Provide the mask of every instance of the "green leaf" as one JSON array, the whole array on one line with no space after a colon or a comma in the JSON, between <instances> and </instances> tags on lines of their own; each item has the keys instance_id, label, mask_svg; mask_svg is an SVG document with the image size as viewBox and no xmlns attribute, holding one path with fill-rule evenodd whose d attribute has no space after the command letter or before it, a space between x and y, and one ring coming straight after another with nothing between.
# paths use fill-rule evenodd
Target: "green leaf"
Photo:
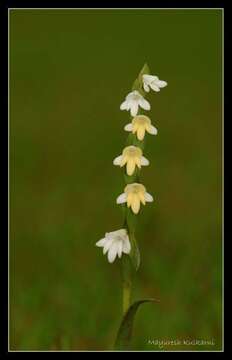
<instances>
[{"instance_id":1,"label":"green leaf","mask_svg":"<svg viewBox=\"0 0 232 360\"><path fill-rule=\"evenodd\" d=\"M146 94L143 89L143 81L142 76L145 74L149 74L150 72L148 65L145 63L139 74L137 78L134 82L132 87L132 91L136 90L140 92L141 94L141 95L145 96Z\"/></svg>"},{"instance_id":2,"label":"green leaf","mask_svg":"<svg viewBox=\"0 0 232 360\"><path fill-rule=\"evenodd\" d=\"M133 327L135 316L140 305L147 302L158 302L158 300L152 299L141 299L143 300L136 301L131 305L123 317L121 324L118 331L115 343L115 350L125 350L129 348L131 336L132 336Z\"/></svg>"},{"instance_id":3,"label":"green leaf","mask_svg":"<svg viewBox=\"0 0 232 360\"><path fill-rule=\"evenodd\" d=\"M137 78L134 82L132 87L132 91L136 90L139 91L141 87L141 85L139 79Z\"/></svg>"},{"instance_id":4,"label":"green leaf","mask_svg":"<svg viewBox=\"0 0 232 360\"><path fill-rule=\"evenodd\" d=\"M142 69L139 74L138 78L141 84L143 82L142 80L142 76L145 74L150 74L150 70L147 64L145 63Z\"/></svg>"}]
</instances>

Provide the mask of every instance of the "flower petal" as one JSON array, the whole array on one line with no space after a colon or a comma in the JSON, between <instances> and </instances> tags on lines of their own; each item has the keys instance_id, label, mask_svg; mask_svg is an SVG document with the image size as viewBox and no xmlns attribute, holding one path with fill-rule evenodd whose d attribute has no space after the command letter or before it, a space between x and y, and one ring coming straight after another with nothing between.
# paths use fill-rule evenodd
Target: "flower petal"
<instances>
[{"instance_id":1,"label":"flower petal","mask_svg":"<svg viewBox=\"0 0 232 360\"><path fill-rule=\"evenodd\" d=\"M127 207L129 208L131 205L133 201L134 194L133 193L129 193L127 196Z\"/></svg>"},{"instance_id":2,"label":"flower petal","mask_svg":"<svg viewBox=\"0 0 232 360\"><path fill-rule=\"evenodd\" d=\"M146 206L145 195L145 194L141 192L138 194L140 200L144 206L145 204Z\"/></svg>"},{"instance_id":3,"label":"flower petal","mask_svg":"<svg viewBox=\"0 0 232 360\"><path fill-rule=\"evenodd\" d=\"M144 82L143 86L145 91L148 92L150 91L150 89L148 85Z\"/></svg>"},{"instance_id":4,"label":"flower petal","mask_svg":"<svg viewBox=\"0 0 232 360\"><path fill-rule=\"evenodd\" d=\"M120 106L120 110L128 110L128 102L126 99Z\"/></svg>"},{"instance_id":5,"label":"flower petal","mask_svg":"<svg viewBox=\"0 0 232 360\"><path fill-rule=\"evenodd\" d=\"M116 202L117 204L121 204L126 202L126 195L127 194L123 193L121 194L117 197Z\"/></svg>"},{"instance_id":6,"label":"flower petal","mask_svg":"<svg viewBox=\"0 0 232 360\"><path fill-rule=\"evenodd\" d=\"M143 76L143 81L147 83L151 83L150 82L158 80L158 77L153 75L145 74Z\"/></svg>"},{"instance_id":7,"label":"flower petal","mask_svg":"<svg viewBox=\"0 0 232 360\"><path fill-rule=\"evenodd\" d=\"M131 204L132 211L136 214L138 214L140 207L140 200L138 196L134 196L133 200Z\"/></svg>"},{"instance_id":8,"label":"flower petal","mask_svg":"<svg viewBox=\"0 0 232 360\"><path fill-rule=\"evenodd\" d=\"M123 167L126 163L128 159L128 156L125 154L123 154L122 157L120 164L120 167Z\"/></svg>"},{"instance_id":9,"label":"flower petal","mask_svg":"<svg viewBox=\"0 0 232 360\"><path fill-rule=\"evenodd\" d=\"M137 123L133 123L132 126L132 132L134 135L137 130L139 126L139 124Z\"/></svg>"},{"instance_id":10,"label":"flower petal","mask_svg":"<svg viewBox=\"0 0 232 360\"><path fill-rule=\"evenodd\" d=\"M120 237L126 237L127 235L127 230L125 228L121 228L123 229L120 229L116 231L114 231L114 234L120 235Z\"/></svg>"},{"instance_id":11,"label":"flower petal","mask_svg":"<svg viewBox=\"0 0 232 360\"><path fill-rule=\"evenodd\" d=\"M122 158L122 155L121 155L117 157L113 160L113 164L116 165L120 166Z\"/></svg>"},{"instance_id":12,"label":"flower petal","mask_svg":"<svg viewBox=\"0 0 232 360\"><path fill-rule=\"evenodd\" d=\"M146 166L150 165L149 164L149 160L147 159L143 156L141 158L141 165Z\"/></svg>"},{"instance_id":13,"label":"flower petal","mask_svg":"<svg viewBox=\"0 0 232 360\"><path fill-rule=\"evenodd\" d=\"M127 162L127 166L126 171L127 169L127 173L130 177L134 172L135 168L135 164L136 165L134 160L129 158L129 160Z\"/></svg>"},{"instance_id":14,"label":"flower petal","mask_svg":"<svg viewBox=\"0 0 232 360\"><path fill-rule=\"evenodd\" d=\"M131 116L136 116L138 111L138 103L135 99L134 101L131 101L130 110Z\"/></svg>"},{"instance_id":15,"label":"flower petal","mask_svg":"<svg viewBox=\"0 0 232 360\"><path fill-rule=\"evenodd\" d=\"M149 102L142 97L139 99L139 103L140 107L141 107L145 110L150 110L151 107L150 106Z\"/></svg>"},{"instance_id":16,"label":"flower petal","mask_svg":"<svg viewBox=\"0 0 232 360\"><path fill-rule=\"evenodd\" d=\"M139 126L138 130L137 131L137 136L140 141L142 141L144 139L145 133L145 128L143 126Z\"/></svg>"},{"instance_id":17,"label":"flower petal","mask_svg":"<svg viewBox=\"0 0 232 360\"><path fill-rule=\"evenodd\" d=\"M160 90L156 82L154 82L150 84L150 86L152 89L153 90L157 92L161 91Z\"/></svg>"},{"instance_id":18,"label":"flower petal","mask_svg":"<svg viewBox=\"0 0 232 360\"><path fill-rule=\"evenodd\" d=\"M123 253L128 254L129 254L131 250L131 246L128 236L127 237L124 241L123 243L123 247L122 249Z\"/></svg>"},{"instance_id":19,"label":"flower petal","mask_svg":"<svg viewBox=\"0 0 232 360\"><path fill-rule=\"evenodd\" d=\"M131 123L130 123L128 124L124 127L125 132L126 131L131 132L133 127Z\"/></svg>"},{"instance_id":20,"label":"flower petal","mask_svg":"<svg viewBox=\"0 0 232 360\"><path fill-rule=\"evenodd\" d=\"M130 99L134 97L133 96L138 92L135 91L133 91L129 93L128 94L126 97L126 99Z\"/></svg>"},{"instance_id":21,"label":"flower petal","mask_svg":"<svg viewBox=\"0 0 232 360\"><path fill-rule=\"evenodd\" d=\"M140 170L142 164L141 163L141 158L139 157L137 157L134 159L135 163Z\"/></svg>"},{"instance_id":22,"label":"flower petal","mask_svg":"<svg viewBox=\"0 0 232 360\"><path fill-rule=\"evenodd\" d=\"M100 247L104 247L105 244L107 240L106 238L103 238L97 242L96 245L96 246Z\"/></svg>"},{"instance_id":23,"label":"flower petal","mask_svg":"<svg viewBox=\"0 0 232 360\"><path fill-rule=\"evenodd\" d=\"M113 243L114 239L115 238L108 238L104 246L103 250L103 254L106 254L109 249Z\"/></svg>"},{"instance_id":24,"label":"flower petal","mask_svg":"<svg viewBox=\"0 0 232 360\"><path fill-rule=\"evenodd\" d=\"M153 202L154 201L152 195L146 192L145 194L145 198L146 202Z\"/></svg>"},{"instance_id":25,"label":"flower petal","mask_svg":"<svg viewBox=\"0 0 232 360\"><path fill-rule=\"evenodd\" d=\"M167 82L166 81L158 80L157 79L156 84L157 86L161 88L163 88L167 86Z\"/></svg>"},{"instance_id":26,"label":"flower petal","mask_svg":"<svg viewBox=\"0 0 232 360\"><path fill-rule=\"evenodd\" d=\"M123 245L123 241L119 241L118 244L117 253L119 258L121 258Z\"/></svg>"},{"instance_id":27,"label":"flower petal","mask_svg":"<svg viewBox=\"0 0 232 360\"><path fill-rule=\"evenodd\" d=\"M108 252L108 261L111 263L113 263L117 255L118 247L118 243L116 242L114 242L110 248Z\"/></svg>"},{"instance_id":28,"label":"flower petal","mask_svg":"<svg viewBox=\"0 0 232 360\"><path fill-rule=\"evenodd\" d=\"M150 125L148 129L148 133L152 134L153 135L157 135L158 131L153 125Z\"/></svg>"}]
</instances>

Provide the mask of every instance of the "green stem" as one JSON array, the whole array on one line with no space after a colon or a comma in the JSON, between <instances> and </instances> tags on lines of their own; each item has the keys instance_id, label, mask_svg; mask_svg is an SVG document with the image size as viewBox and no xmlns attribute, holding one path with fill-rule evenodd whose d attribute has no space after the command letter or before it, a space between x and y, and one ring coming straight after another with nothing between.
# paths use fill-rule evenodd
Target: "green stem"
<instances>
[{"instance_id":1,"label":"green stem","mask_svg":"<svg viewBox=\"0 0 232 360\"><path fill-rule=\"evenodd\" d=\"M122 281L122 307L123 315L125 314L130 306L131 302L132 282L132 274L133 268L130 257L128 256L123 256L122 259L121 263ZM128 214L128 208L124 206L125 212L124 223L123 227L127 229L129 235L128 217L127 212ZM130 240L130 235L129 238Z\"/></svg>"},{"instance_id":2,"label":"green stem","mask_svg":"<svg viewBox=\"0 0 232 360\"><path fill-rule=\"evenodd\" d=\"M137 217L132 212L130 208L125 207L125 211L124 226L127 229L129 238L131 245L131 250L132 256L123 256L121 264L122 276L122 306L123 314L125 314L129 308L131 304L131 299L132 285L133 275L139 266L140 258L139 251L135 236L135 230ZM138 90L145 98L146 94L143 90L143 86L142 75L144 73L149 74L149 69L146 63L144 65L133 85L131 90ZM126 145L132 145L140 147L143 151L144 145L144 141L139 141L136 135L131 133L127 138ZM124 172L125 183L128 184L135 182L139 182L139 177L140 171L138 168L133 175L129 176ZM132 259L137 259L136 263L132 263Z\"/></svg>"},{"instance_id":3,"label":"green stem","mask_svg":"<svg viewBox=\"0 0 232 360\"><path fill-rule=\"evenodd\" d=\"M130 259L129 257L123 257L122 262L122 280L123 284L122 291L122 305L123 315L126 313L130 306L131 302L132 281L131 270L132 270L131 266Z\"/></svg>"}]
</instances>

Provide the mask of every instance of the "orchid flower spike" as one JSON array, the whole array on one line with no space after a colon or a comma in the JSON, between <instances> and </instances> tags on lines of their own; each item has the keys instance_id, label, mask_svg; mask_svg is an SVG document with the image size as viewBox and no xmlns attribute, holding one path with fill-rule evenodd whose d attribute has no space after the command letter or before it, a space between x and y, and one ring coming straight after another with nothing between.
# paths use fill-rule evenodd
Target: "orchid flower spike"
<instances>
[{"instance_id":1,"label":"orchid flower spike","mask_svg":"<svg viewBox=\"0 0 232 360\"><path fill-rule=\"evenodd\" d=\"M129 254L131 249L131 245L129 239L126 229L121 229L116 231L110 232L105 234L105 238L104 238L100 240L96 243L96 246L101 247L103 247L103 254L106 254L108 251L108 262L113 263L118 254L119 259L120 257L121 259L122 253Z\"/></svg>"},{"instance_id":2,"label":"orchid flower spike","mask_svg":"<svg viewBox=\"0 0 232 360\"><path fill-rule=\"evenodd\" d=\"M124 148L122 155L119 156L114 159L113 164L122 167L126 164L126 171L129 176L130 176L134 173L136 166L137 166L140 170L141 166L145 166L149 165L149 161L143 156L142 150L138 147L132 145Z\"/></svg>"},{"instance_id":3,"label":"orchid flower spike","mask_svg":"<svg viewBox=\"0 0 232 360\"><path fill-rule=\"evenodd\" d=\"M128 124L124 127L124 130L131 132L134 134L136 133L137 135L138 140L142 141L144 138L146 130L149 134L156 135L158 131L157 130L151 123L151 121L148 116L142 115L137 115L137 116L133 118L132 122Z\"/></svg>"},{"instance_id":4,"label":"orchid flower spike","mask_svg":"<svg viewBox=\"0 0 232 360\"><path fill-rule=\"evenodd\" d=\"M118 196L117 201L116 199L117 204L120 204L127 203L127 204L128 209L130 206L134 214L138 214L138 213L140 209L140 201L144 206L147 202L151 202L153 201L153 197L147 192L146 193L146 189L142 184L138 183L131 183L133 184L128 184L125 188L123 193L122 194Z\"/></svg>"},{"instance_id":5,"label":"orchid flower spike","mask_svg":"<svg viewBox=\"0 0 232 360\"><path fill-rule=\"evenodd\" d=\"M156 76L144 74L143 77L143 86L145 91L148 92L150 91L150 88L155 91L158 92L160 91L160 88L163 88L167 86L167 82L165 81L159 80L158 76Z\"/></svg>"},{"instance_id":6,"label":"orchid flower spike","mask_svg":"<svg viewBox=\"0 0 232 360\"><path fill-rule=\"evenodd\" d=\"M142 95L136 90L131 92L126 96L126 97L125 101L121 104L120 109L129 111L130 109L131 116L136 116L138 112L139 106L145 110L150 110L150 105L148 101L144 99Z\"/></svg>"}]
</instances>

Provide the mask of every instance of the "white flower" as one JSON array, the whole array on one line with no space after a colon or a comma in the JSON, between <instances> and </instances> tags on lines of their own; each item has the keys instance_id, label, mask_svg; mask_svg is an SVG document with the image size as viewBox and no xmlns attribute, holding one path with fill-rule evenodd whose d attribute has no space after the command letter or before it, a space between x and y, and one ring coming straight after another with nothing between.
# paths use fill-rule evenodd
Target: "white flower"
<instances>
[{"instance_id":1,"label":"white flower","mask_svg":"<svg viewBox=\"0 0 232 360\"><path fill-rule=\"evenodd\" d=\"M140 170L141 166L145 166L149 165L149 161L143 156L142 150L138 147L132 145L124 148L122 155L119 156L114 159L113 164L122 167L126 164L127 164L126 170L128 175L130 176L134 173L136 166L137 166Z\"/></svg>"},{"instance_id":2,"label":"white flower","mask_svg":"<svg viewBox=\"0 0 232 360\"><path fill-rule=\"evenodd\" d=\"M124 191L125 192L118 196L117 201L116 199L117 204L127 203L127 208L131 207L132 211L137 215L140 209L140 202L144 205L148 202L152 202L153 198L150 194L146 192L146 189L142 184L138 183L133 183L127 185L124 190Z\"/></svg>"},{"instance_id":3,"label":"white flower","mask_svg":"<svg viewBox=\"0 0 232 360\"><path fill-rule=\"evenodd\" d=\"M145 74L144 76L143 74L143 86L145 91L148 92L150 91L150 88L155 91L158 92L160 91L160 88L167 86L167 82L166 81L158 80L160 79L156 76L150 75Z\"/></svg>"},{"instance_id":4,"label":"white flower","mask_svg":"<svg viewBox=\"0 0 232 360\"><path fill-rule=\"evenodd\" d=\"M157 130L151 123L151 121L147 116L143 115L137 115L137 116L133 118L132 122L128 124L123 128L127 131L129 131L133 133L133 134L137 133L137 137L141 142L144 138L146 130L149 134L155 135L157 134Z\"/></svg>"},{"instance_id":5,"label":"white flower","mask_svg":"<svg viewBox=\"0 0 232 360\"><path fill-rule=\"evenodd\" d=\"M126 98L124 102L120 105L120 109L129 111L130 109L131 116L136 116L138 111L139 106L145 110L150 110L150 105L148 101L144 99L142 95L136 90L134 91L129 93Z\"/></svg>"},{"instance_id":6,"label":"white flower","mask_svg":"<svg viewBox=\"0 0 232 360\"><path fill-rule=\"evenodd\" d=\"M105 238L104 238L100 240L96 243L96 246L101 247L103 247L103 254L106 254L108 251L108 262L113 263L117 255L120 259L122 255L122 253L129 254L131 249L131 245L127 233L126 229L121 229L116 231L110 232L105 234Z\"/></svg>"}]
</instances>

